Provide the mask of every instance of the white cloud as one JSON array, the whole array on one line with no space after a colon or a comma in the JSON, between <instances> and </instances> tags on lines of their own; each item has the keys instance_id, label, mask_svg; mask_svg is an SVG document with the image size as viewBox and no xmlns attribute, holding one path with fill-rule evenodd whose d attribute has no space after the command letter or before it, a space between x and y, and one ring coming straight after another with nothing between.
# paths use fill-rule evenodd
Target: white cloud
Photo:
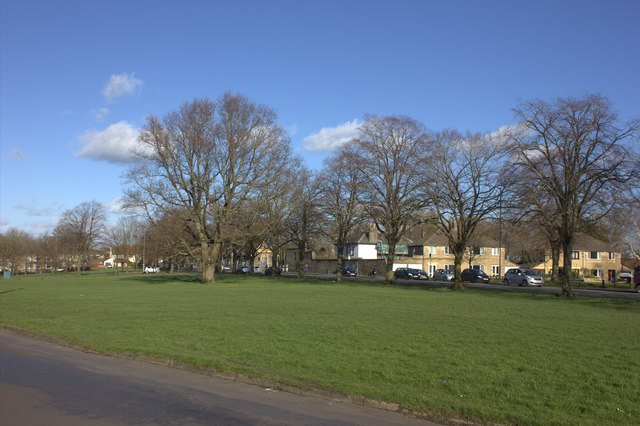
<instances>
[{"instance_id":1,"label":"white cloud","mask_svg":"<svg viewBox=\"0 0 640 426\"><path fill-rule=\"evenodd\" d=\"M10 154L9 157L15 161L19 161L18 162L26 160L28 158L26 154L20 151L16 148L14 148Z\"/></svg>"},{"instance_id":2,"label":"white cloud","mask_svg":"<svg viewBox=\"0 0 640 426\"><path fill-rule=\"evenodd\" d=\"M102 108L98 109L92 109L91 112L95 119L99 121L102 121L110 112L111 111L107 108Z\"/></svg>"},{"instance_id":3,"label":"white cloud","mask_svg":"<svg viewBox=\"0 0 640 426\"><path fill-rule=\"evenodd\" d=\"M127 163L132 161L133 157L132 151L139 146L137 140L140 131L126 121L122 121L111 125L102 131L88 131L81 135L80 139L84 144L80 150L74 154L77 157L82 157L115 163Z\"/></svg>"},{"instance_id":4,"label":"white cloud","mask_svg":"<svg viewBox=\"0 0 640 426\"><path fill-rule=\"evenodd\" d=\"M357 137L361 124L356 118L352 121L341 124L335 127L323 128L317 133L308 136L303 139L304 148L310 151L321 152L325 152L334 150Z\"/></svg>"},{"instance_id":5,"label":"white cloud","mask_svg":"<svg viewBox=\"0 0 640 426\"><path fill-rule=\"evenodd\" d=\"M120 74L114 74L110 76L109 80L103 89L104 96L110 101L118 97L135 93L140 91L143 84L143 81L134 77L134 73L124 73Z\"/></svg>"},{"instance_id":6,"label":"white cloud","mask_svg":"<svg viewBox=\"0 0 640 426\"><path fill-rule=\"evenodd\" d=\"M120 196L104 204L105 207L109 213L118 214L120 214L125 213L124 204L124 197Z\"/></svg>"}]
</instances>

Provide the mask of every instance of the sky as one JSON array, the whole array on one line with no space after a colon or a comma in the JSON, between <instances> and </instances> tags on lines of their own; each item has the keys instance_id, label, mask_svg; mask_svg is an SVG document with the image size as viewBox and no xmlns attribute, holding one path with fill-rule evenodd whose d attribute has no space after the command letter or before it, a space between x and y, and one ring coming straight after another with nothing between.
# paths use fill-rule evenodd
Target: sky
<instances>
[{"instance_id":1,"label":"sky","mask_svg":"<svg viewBox=\"0 0 640 426\"><path fill-rule=\"evenodd\" d=\"M622 121L640 116L640 0L525 0L305 1L169 1L155 0L65 1L0 0L0 233L16 227L37 236L52 231L63 212L91 199L104 204L113 223L122 214L123 174L128 169L138 133L148 116L162 117L196 98L218 99L225 91L243 94L256 103L269 105L278 112L279 124L288 131L295 154L302 156L309 168L318 169L330 151L354 137L366 114L410 116L434 131L451 128L466 132L490 132L515 123L512 109L523 101L600 94L609 98Z\"/></svg>"}]
</instances>

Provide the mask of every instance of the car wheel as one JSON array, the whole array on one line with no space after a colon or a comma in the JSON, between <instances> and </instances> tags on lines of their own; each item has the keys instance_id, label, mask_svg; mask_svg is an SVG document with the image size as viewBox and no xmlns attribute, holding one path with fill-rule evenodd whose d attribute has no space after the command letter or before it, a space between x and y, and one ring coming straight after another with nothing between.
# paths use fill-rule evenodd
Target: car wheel
<instances>
[{"instance_id":1,"label":"car wheel","mask_svg":"<svg viewBox=\"0 0 640 426\"><path fill-rule=\"evenodd\" d=\"M504 285L509 285L509 283L508 279L504 279L503 282Z\"/></svg>"},{"instance_id":2,"label":"car wheel","mask_svg":"<svg viewBox=\"0 0 640 426\"><path fill-rule=\"evenodd\" d=\"M636 292L640 293L640 284L637 284L636 287Z\"/></svg>"},{"instance_id":3,"label":"car wheel","mask_svg":"<svg viewBox=\"0 0 640 426\"><path fill-rule=\"evenodd\" d=\"M529 283L525 280L523 280L521 285L523 286L527 286L528 284Z\"/></svg>"}]
</instances>

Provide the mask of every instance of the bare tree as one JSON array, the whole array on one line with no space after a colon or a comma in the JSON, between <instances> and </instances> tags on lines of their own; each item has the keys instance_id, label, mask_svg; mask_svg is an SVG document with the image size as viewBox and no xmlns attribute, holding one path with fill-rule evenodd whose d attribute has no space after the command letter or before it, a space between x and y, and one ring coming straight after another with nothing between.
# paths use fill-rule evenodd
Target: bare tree
<instances>
[{"instance_id":1,"label":"bare tree","mask_svg":"<svg viewBox=\"0 0 640 426\"><path fill-rule=\"evenodd\" d=\"M298 261L297 270L299 279L305 277L304 259L305 253L313 236L319 231L319 226L321 218L319 205L320 191L317 176L313 173L305 168L301 168L296 183L292 188L293 195L292 202L293 209L289 217L289 229L290 241L296 244L298 252Z\"/></svg>"},{"instance_id":2,"label":"bare tree","mask_svg":"<svg viewBox=\"0 0 640 426\"><path fill-rule=\"evenodd\" d=\"M448 240L449 249L454 257L455 272L455 288L464 288L461 278L461 266L465 252L478 225L483 220L498 212L507 186L505 180L506 174L501 173L502 164L509 154L509 148L501 136L476 134L464 136L452 129L440 133L433 138L429 151L431 165L426 190L433 221Z\"/></svg>"},{"instance_id":3,"label":"bare tree","mask_svg":"<svg viewBox=\"0 0 640 426\"><path fill-rule=\"evenodd\" d=\"M125 264L132 253L136 256L135 247L140 226L138 220L132 216L126 216L120 218L114 226L109 230L109 242L112 246L116 256L120 255L121 261L121 268L124 272ZM136 260L133 264L137 263L137 255ZM116 263L116 271L117 269L117 261Z\"/></svg>"},{"instance_id":4,"label":"bare tree","mask_svg":"<svg viewBox=\"0 0 640 426\"><path fill-rule=\"evenodd\" d=\"M77 273L79 274L84 262L85 267L87 262L87 258L91 250L95 248L95 244L103 237L105 231L106 215L104 207L105 206L94 200L89 202L84 202L72 209L64 212L57 227L56 233L64 238L68 246L75 254L77 258Z\"/></svg>"},{"instance_id":5,"label":"bare tree","mask_svg":"<svg viewBox=\"0 0 640 426\"><path fill-rule=\"evenodd\" d=\"M360 130L360 136L354 149L357 155L354 161L358 165L363 181L363 204L369 219L373 222L388 244L385 278L387 284L393 280L393 264L397 246L415 221L416 214L425 204L423 181L428 174L427 161L424 156L427 138L425 126L410 118L403 116L379 117L369 115Z\"/></svg>"},{"instance_id":6,"label":"bare tree","mask_svg":"<svg viewBox=\"0 0 640 426\"><path fill-rule=\"evenodd\" d=\"M530 185L544 191L557 214L556 231L562 247L563 257L562 296L572 296L570 282L572 253L575 234L580 224L597 221L605 215L614 204L617 194L622 193L632 179L638 178L638 167L628 161L626 143L637 143L640 119L624 124L620 123L608 99L597 95L587 95L581 98L560 98L551 103L537 100L524 103L513 109L524 131L513 133L512 138L518 149L517 165L531 176Z\"/></svg>"},{"instance_id":7,"label":"bare tree","mask_svg":"<svg viewBox=\"0 0 640 426\"><path fill-rule=\"evenodd\" d=\"M247 212L246 204L261 192L268 190L279 170L290 155L290 143L283 129L276 124L277 118L275 111L264 105L257 105L243 96L226 93L215 103L206 99L184 104L179 111L170 113L161 121L153 116L149 117L139 139L142 148L137 154L141 161L129 170L127 177L129 187L127 191L128 204L147 209L150 217L160 217L162 213L183 214L182 220L188 223L187 227L199 245L199 253L190 252L202 262L202 282L214 282L214 270L223 244L228 243L233 229L239 230L234 222L237 212ZM253 221L244 219L243 226L249 226Z\"/></svg>"},{"instance_id":8,"label":"bare tree","mask_svg":"<svg viewBox=\"0 0 640 426\"><path fill-rule=\"evenodd\" d=\"M323 232L336 244L337 258L337 282L342 279L343 252L346 245L348 235L363 219L363 211L360 199L363 191L363 181L360 169L356 165L353 147L349 145L341 148L325 160L324 168L319 178L320 192L320 209L326 220Z\"/></svg>"},{"instance_id":9,"label":"bare tree","mask_svg":"<svg viewBox=\"0 0 640 426\"><path fill-rule=\"evenodd\" d=\"M29 243L32 238L29 234L16 228L11 228L4 234L0 234L0 258L2 262L2 269L17 273L18 269L18 265L23 265L28 254Z\"/></svg>"}]
</instances>

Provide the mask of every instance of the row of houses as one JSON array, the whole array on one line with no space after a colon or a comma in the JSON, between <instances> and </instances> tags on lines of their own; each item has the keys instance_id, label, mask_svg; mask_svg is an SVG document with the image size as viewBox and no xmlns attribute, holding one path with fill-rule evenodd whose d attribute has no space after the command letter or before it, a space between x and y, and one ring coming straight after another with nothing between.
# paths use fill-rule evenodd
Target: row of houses
<instances>
[{"instance_id":1,"label":"row of houses","mask_svg":"<svg viewBox=\"0 0 640 426\"><path fill-rule=\"evenodd\" d=\"M447 238L439 232L423 233L419 235L405 238L396 247L396 254L393 265L394 270L401 267L417 268L425 271L431 276L438 269L454 270L454 257L449 248ZM622 265L621 253L605 242L581 234L576 238L572 259L572 276L599 280L603 279L615 281L621 271L630 270ZM367 231L351 235L344 249L343 255L346 264L355 268L363 275L377 268L380 272L384 266L384 259L388 252L388 246L376 229L372 228ZM508 269L521 266L506 259L506 250L499 242L487 236L474 239L474 245L467 250L462 264L463 268L479 269L493 277L501 277ZM311 272L325 272L336 271L331 262L336 259L335 248L321 247L307 253L303 262ZM545 275L551 275L552 266L550 250L541 263L526 266ZM286 263L293 266L294 271L297 264L297 250L293 248L287 251ZM562 254L559 265L563 265Z\"/></svg>"}]
</instances>

